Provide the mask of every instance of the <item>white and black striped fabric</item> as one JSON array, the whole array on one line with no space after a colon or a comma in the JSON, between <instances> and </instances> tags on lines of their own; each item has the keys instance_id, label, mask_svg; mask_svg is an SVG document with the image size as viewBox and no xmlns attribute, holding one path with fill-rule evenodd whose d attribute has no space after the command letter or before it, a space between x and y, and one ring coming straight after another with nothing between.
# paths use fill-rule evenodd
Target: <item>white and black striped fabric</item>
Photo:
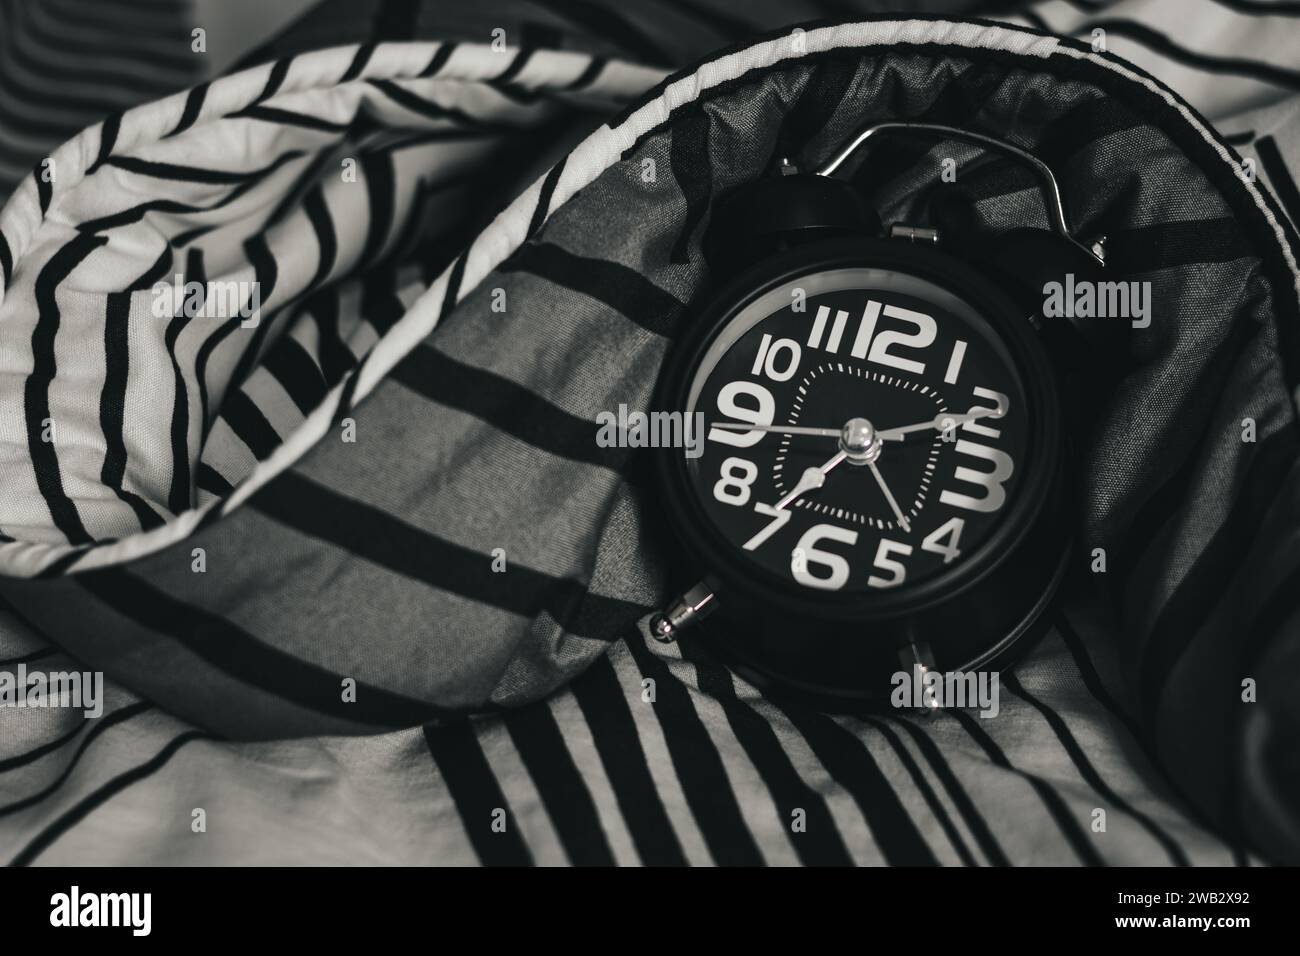
<instances>
[{"instance_id":1,"label":"white and black striped fabric","mask_svg":"<svg viewBox=\"0 0 1300 956\"><path fill-rule=\"evenodd\" d=\"M187 0L2 0L0 10L0 195L6 195L48 153L75 133L131 107L192 85L202 75L202 60L190 53L191 3Z\"/></svg>"},{"instance_id":2,"label":"white and black striped fabric","mask_svg":"<svg viewBox=\"0 0 1300 956\"><path fill-rule=\"evenodd\" d=\"M262 52L275 58L92 128L54 152L56 179L25 178L0 214L0 482L0 566L11 613L0 665L67 667L64 651L113 677L111 705L94 721L63 711L1 711L0 848L11 862L1174 863L1250 862L1247 840L1270 855L1288 855L1285 774L1294 718L1275 689L1296 661L1286 580L1300 562L1286 516L1295 452L1296 245L1282 205L1242 170L1241 157L1175 95L1115 56L1030 31L935 18L779 30L683 71L639 100L671 64L701 51L664 26L683 16L730 40L750 30L696 2L662 15L592 4L537 4L538 16L583 27L525 34L565 50L482 46L474 16L449 29L433 7L375 4L354 20L370 39L313 53L313 18ZM1153 283L1170 312L1117 359L1124 379L1096 434L1086 437L1085 544L1109 549L1122 615L1113 621L1085 583L1035 655L1005 681L1002 715L836 719L778 708L689 643L667 649L646 639L644 617L663 597L665 553L642 461L593 442L596 411L646 403L664 352L709 286L698 248L711 197L758 172L778 145L808 160L825 155L863 121L888 116L970 124L1024 142L1061 172L1076 221L1108 236L1112 264ZM157 281L258 281L261 322L153 314ZM959 179L977 223L993 231L1038 222L1032 188L1014 168L990 163ZM1297 142L1256 90L1233 101L1259 111L1237 136L1285 203ZM862 181L884 210L906 209L925 187L924 154L903 152ZM1233 707L1242 677L1259 672L1260 703ZM1259 421L1258 442L1230 441L1245 414ZM1258 14L1226 3L1205 8L1253 23ZM194 807L208 812L208 833L189 830ZM1194 722L1199 753L1177 739Z\"/></svg>"}]
</instances>

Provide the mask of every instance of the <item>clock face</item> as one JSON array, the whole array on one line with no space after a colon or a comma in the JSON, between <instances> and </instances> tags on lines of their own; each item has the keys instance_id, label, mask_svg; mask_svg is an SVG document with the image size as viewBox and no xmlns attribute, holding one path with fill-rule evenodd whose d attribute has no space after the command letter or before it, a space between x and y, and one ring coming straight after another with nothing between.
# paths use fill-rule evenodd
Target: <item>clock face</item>
<instances>
[{"instance_id":1,"label":"clock face","mask_svg":"<svg viewBox=\"0 0 1300 956\"><path fill-rule=\"evenodd\" d=\"M931 281L898 270L854 267L808 272L741 304L720 327L689 380L686 411L702 413L707 429L701 455L686 460L688 482L712 527L758 576L808 593L835 592L855 596L913 585L960 566L997 529L1015 501L1029 462L1030 409L1024 383L1006 345L993 326L966 301Z\"/></svg>"}]
</instances>

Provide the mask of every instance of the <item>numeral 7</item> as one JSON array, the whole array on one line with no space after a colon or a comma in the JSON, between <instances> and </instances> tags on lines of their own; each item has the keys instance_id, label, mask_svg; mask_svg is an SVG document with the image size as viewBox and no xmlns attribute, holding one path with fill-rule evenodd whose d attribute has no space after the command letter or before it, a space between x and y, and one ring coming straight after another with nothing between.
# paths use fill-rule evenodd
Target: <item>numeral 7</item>
<instances>
[{"instance_id":1,"label":"numeral 7","mask_svg":"<svg viewBox=\"0 0 1300 956\"><path fill-rule=\"evenodd\" d=\"M743 545L743 550L755 550L785 525L791 519L791 512L786 509L778 509L771 505L757 502L754 510L758 513L774 519Z\"/></svg>"}]
</instances>

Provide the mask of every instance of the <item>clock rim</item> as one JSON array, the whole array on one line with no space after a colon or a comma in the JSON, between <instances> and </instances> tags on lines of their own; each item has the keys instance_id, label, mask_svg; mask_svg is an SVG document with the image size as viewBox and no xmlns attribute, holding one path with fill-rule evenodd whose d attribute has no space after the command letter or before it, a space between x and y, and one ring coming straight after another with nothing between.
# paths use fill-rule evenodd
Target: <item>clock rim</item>
<instances>
[{"instance_id":1,"label":"clock rim","mask_svg":"<svg viewBox=\"0 0 1300 956\"><path fill-rule=\"evenodd\" d=\"M798 246L766 257L719 287L666 358L652 408L684 412L690 384L706 350L722 330L755 298L805 275L840 268L891 268L929 281L964 299L997 333L1015 361L1029 405L1026 476L1009 511L970 556L915 585L850 594L805 588L756 563L743 560L736 544L725 539L705 511L690 483L681 449L658 449L655 456L656 474L672 530L701 575L711 583L722 607L730 594L791 616L846 623L890 619L945 604L977 586L1008 560L1033 531L1062 476L1061 460L1065 449L1064 422L1054 368L1026 313L995 285L949 253L892 239L839 238Z\"/></svg>"}]
</instances>

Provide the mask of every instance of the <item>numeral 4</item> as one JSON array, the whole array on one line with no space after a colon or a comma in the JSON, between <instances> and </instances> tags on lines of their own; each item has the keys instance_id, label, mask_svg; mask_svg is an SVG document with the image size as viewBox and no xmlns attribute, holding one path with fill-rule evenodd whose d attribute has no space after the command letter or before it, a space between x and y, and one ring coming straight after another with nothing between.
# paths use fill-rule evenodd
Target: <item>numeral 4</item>
<instances>
[{"instance_id":1,"label":"numeral 4","mask_svg":"<svg viewBox=\"0 0 1300 956\"><path fill-rule=\"evenodd\" d=\"M959 557L961 553L957 546L964 527L964 519L960 517L953 517L938 528L925 537L921 546L923 550L943 555L945 565Z\"/></svg>"}]
</instances>

